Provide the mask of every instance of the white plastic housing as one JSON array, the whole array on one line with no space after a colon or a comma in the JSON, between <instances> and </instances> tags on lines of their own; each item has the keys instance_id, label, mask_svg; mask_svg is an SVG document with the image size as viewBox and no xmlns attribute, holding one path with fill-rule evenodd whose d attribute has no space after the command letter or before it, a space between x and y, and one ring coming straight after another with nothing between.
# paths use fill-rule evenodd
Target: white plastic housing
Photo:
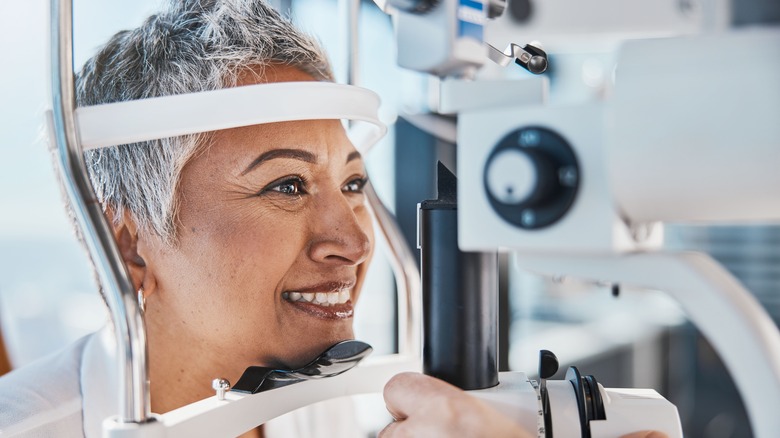
<instances>
[{"instance_id":1,"label":"white plastic housing","mask_svg":"<svg viewBox=\"0 0 780 438\"><path fill-rule=\"evenodd\" d=\"M603 147L603 106L593 104L571 107L547 107L532 105L465 111L459 114L457 154L459 243L460 248L465 251L494 250L501 247L510 248L527 253L609 253L637 249L625 225L621 220L609 194L612 190L608 177L608 170ZM506 221L493 210L483 183L484 170L491 152L503 137L516 129L531 126L545 127L561 135L575 151L579 163L580 185L578 193L571 208L563 218L548 227L532 230L523 229ZM658 239L645 241L649 246L660 243Z\"/></svg>"},{"instance_id":2,"label":"white plastic housing","mask_svg":"<svg viewBox=\"0 0 780 438\"><path fill-rule=\"evenodd\" d=\"M730 0L687 1L675 0L634 1L616 0L596 0L582 1L560 0L547 0L540 2L533 2L530 15L526 21L519 22L507 11L487 27L485 40L497 47L503 47L510 42L541 41L550 52L591 52L606 49L624 39L697 34L703 31L725 29L730 23Z\"/></svg>"},{"instance_id":3,"label":"white plastic housing","mask_svg":"<svg viewBox=\"0 0 780 438\"><path fill-rule=\"evenodd\" d=\"M617 438L635 432L647 430L655 430L667 434L669 438L682 438L681 422L676 407L652 389L633 389L613 388L605 389L599 385L607 420L590 421L591 438ZM499 378L499 385L488 389L469 392L511 418L525 430L539 437L546 437L545 432L538 387L528 379L524 373L510 372L501 372ZM557 438L581 438L581 426L577 402L573 386L568 380L548 380L547 384L552 422L553 435Z\"/></svg>"},{"instance_id":4,"label":"white plastic housing","mask_svg":"<svg viewBox=\"0 0 780 438\"><path fill-rule=\"evenodd\" d=\"M543 427L543 417L539 416L540 403L537 390L531 383L526 375L520 372L502 372L499 376L499 384L494 387L481 390L468 391L470 394L488 403L493 407L516 422L526 431L537 431L540 426L540 419Z\"/></svg>"},{"instance_id":5,"label":"white plastic housing","mask_svg":"<svg viewBox=\"0 0 780 438\"><path fill-rule=\"evenodd\" d=\"M397 61L399 66L421 72L425 72L442 77L461 72L468 68L479 67L487 61L486 51L481 39L459 36L459 26L462 18L477 21L481 21L473 13L466 17L459 17L460 6L458 1L442 1L429 11L422 14L397 11L393 14L394 22L394 30L397 42Z\"/></svg>"},{"instance_id":6,"label":"white plastic housing","mask_svg":"<svg viewBox=\"0 0 780 438\"><path fill-rule=\"evenodd\" d=\"M637 389L611 388L605 389L599 385L605 409L606 420L590 421L591 437L596 438L617 438L633 432L652 430L664 432L669 438L683 438L682 428L676 407L652 389Z\"/></svg>"},{"instance_id":7,"label":"white plastic housing","mask_svg":"<svg viewBox=\"0 0 780 438\"><path fill-rule=\"evenodd\" d=\"M612 192L621 208L630 219L637 221L780 221L780 57L780 29L740 32L700 37L632 41L625 43L619 54L614 93L607 119L608 161L612 182Z\"/></svg>"}]
</instances>

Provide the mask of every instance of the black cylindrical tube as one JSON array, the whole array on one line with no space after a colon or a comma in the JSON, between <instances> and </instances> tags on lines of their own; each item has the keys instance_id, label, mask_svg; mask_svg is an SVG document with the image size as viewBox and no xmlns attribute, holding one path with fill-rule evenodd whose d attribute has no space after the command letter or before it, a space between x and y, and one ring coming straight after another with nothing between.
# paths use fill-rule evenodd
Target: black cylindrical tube
<instances>
[{"instance_id":1,"label":"black cylindrical tube","mask_svg":"<svg viewBox=\"0 0 780 438\"><path fill-rule=\"evenodd\" d=\"M446 381L465 390L484 389L498 384L497 352L497 318L498 280L497 253L463 252L458 249L457 207L452 186L451 197L442 196L442 174L440 169L439 176L439 199L422 202L419 213L424 330L423 341L423 372Z\"/></svg>"}]
</instances>

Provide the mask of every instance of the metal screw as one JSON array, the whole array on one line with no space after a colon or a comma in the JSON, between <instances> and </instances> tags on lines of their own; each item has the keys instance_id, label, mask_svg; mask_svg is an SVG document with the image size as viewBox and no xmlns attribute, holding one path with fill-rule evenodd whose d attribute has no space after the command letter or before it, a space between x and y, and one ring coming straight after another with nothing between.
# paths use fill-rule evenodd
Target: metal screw
<instances>
[{"instance_id":1,"label":"metal screw","mask_svg":"<svg viewBox=\"0 0 780 438\"><path fill-rule=\"evenodd\" d=\"M219 400L225 400L225 396L226 392L230 390L231 386L230 382L226 379L222 378L217 378L212 381L212 388L216 391L216 395Z\"/></svg>"}]
</instances>

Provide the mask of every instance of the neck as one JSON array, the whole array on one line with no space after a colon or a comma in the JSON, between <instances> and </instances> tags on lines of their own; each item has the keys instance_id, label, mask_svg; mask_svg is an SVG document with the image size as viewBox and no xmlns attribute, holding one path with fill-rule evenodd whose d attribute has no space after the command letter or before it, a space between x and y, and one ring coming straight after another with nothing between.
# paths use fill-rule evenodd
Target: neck
<instances>
[{"instance_id":1,"label":"neck","mask_svg":"<svg viewBox=\"0 0 780 438\"><path fill-rule=\"evenodd\" d=\"M210 382L216 378L226 378L232 383L236 382L246 368L243 361L228 357L220 358L221 346L211 345L206 341L198 339L191 335L185 326L173 326L169 318L149 312L146 316L149 352L149 373L152 411L161 414L215 395Z\"/></svg>"},{"instance_id":2,"label":"neck","mask_svg":"<svg viewBox=\"0 0 780 438\"><path fill-rule=\"evenodd\" d=\"M201 339L189 339L186 329L178 330L170 326L170 322L158 315L157 317L147 314L147 323L149 354L149 372L152 412L162 414L215 395L210 383L215 378L225 377L234 384L246 368L235 364L240 361L215 360L218 354L208 354L221 352L219 346L209 345ZM264 438L263 428L260 426L241 435L240 438ZM162 324L154 323L162 320Z\"/></svg>"}]
</instances>

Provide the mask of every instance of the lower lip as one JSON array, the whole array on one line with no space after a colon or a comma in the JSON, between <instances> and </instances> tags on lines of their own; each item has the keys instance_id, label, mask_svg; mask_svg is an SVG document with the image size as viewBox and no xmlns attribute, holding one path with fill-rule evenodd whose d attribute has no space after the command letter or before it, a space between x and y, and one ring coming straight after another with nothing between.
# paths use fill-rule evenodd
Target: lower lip
<instances>
[{"instance_id":1,"label":"lower lip","mask_svg":"<svg viewBox=\"0 0 780 438\"><path fill-rule=\"evenodd\" d=\"M292 302L287 300L282 300L291 305L296 309L306 313L311 316L328 320L342 320L352 318L354 311L351 301L348 301L343 304L337 304L326 307L313 304L309 302L301 301Z\"/></svg>"}]
</instances>

